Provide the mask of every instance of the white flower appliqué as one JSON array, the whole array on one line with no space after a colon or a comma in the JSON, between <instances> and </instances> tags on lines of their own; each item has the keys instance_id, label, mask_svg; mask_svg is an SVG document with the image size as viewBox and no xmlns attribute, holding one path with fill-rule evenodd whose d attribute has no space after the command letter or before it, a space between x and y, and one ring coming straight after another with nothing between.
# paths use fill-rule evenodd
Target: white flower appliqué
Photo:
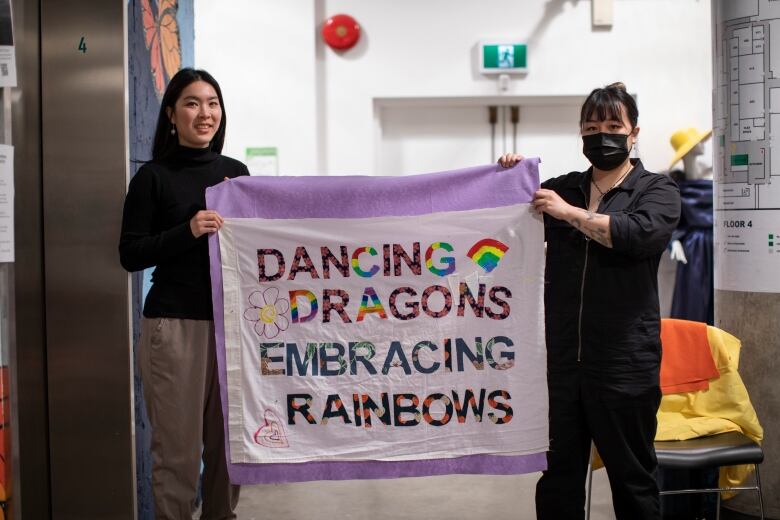
<instances>
[{"instance_id":1,"label":"white flower appliqu\u00e9","mask_svg":"<svg viewBox=\"0 0 780 520\"><path fill-rule=\"evenodd\" d=\"M289 311L290 305L287 299L279 297L279 289L275 287L270 287L264 290L253 292L248 298L250 307L244 311L243 318L254 323L254 330L259 336L271 339L276 337L281 331L285 331L289 326L289 320L285 314Z\"/></svg>"}]
</instances>

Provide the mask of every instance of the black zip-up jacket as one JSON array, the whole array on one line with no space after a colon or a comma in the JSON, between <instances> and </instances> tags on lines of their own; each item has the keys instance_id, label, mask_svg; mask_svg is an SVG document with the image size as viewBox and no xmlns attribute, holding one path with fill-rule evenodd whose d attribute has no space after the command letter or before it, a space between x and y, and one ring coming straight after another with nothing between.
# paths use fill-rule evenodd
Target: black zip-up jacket
<instances>
[{"instance_id":1,"label":"black zip-up jacket","mask_svg":"<svg viewBox=\"0 0 780 520\"><path fill-rule=\"evenodd\" d=\"M680 216L680 200L678 186L667 176L646 171L639 160L632 160L633 168L624 181L605 195L596 212L610 216L610 229L613 248L608 248L590 239L569 224L545 214L545 235L547 243L545 297L549 384L552 396L617 403L645 398L656 399L658 394L661 347L657 273L660 257L669 242ZM573 172L544 182L541 187L553 190L571 205L587 209L592 169L583 172Z\"/></svg>"}]
</instances>

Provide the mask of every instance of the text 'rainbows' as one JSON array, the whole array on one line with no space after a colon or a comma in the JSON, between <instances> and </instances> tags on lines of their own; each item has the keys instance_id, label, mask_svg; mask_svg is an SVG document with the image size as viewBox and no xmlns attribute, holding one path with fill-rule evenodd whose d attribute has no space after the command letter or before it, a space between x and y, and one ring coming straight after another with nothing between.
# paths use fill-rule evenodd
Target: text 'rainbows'
<instances>
[{"instance_id":1,"label":"text 'rainbows'","mask_svg":"<svg viewBox=\"0 0 780 520\"><path fill-rule=\"evenodd\" d=\"M466 255L488 273L495 269L508 249L508 246L499 241L494 239L487 238L479 241L472 246Z\"/></svg>"}]
</instances>

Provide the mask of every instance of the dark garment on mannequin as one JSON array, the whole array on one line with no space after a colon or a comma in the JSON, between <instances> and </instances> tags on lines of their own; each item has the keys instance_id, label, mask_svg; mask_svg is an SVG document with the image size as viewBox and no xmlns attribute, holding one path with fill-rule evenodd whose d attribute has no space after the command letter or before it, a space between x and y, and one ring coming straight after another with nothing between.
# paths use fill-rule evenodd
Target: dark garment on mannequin
<instances>
[{"instance_id":1,"label":"dark garment on mannequin","mask_svg":"<svg viewBox=\"0 0 780 520\"><path fill-rule=\"evenodd\" d=\"M657 273L660 258L679 220L679 195L677 185L666 176L645 171L640 161L633 160L634 167L622 183L603 196L596 213L609 215L612 248L604 247L567 223L545 214L546 259L545 302L551 450L548 454L548 467L537 485L536 498L538 519L583 518L585 474L591 438L602 455L609 475L617 519L657 519L660 513L655 475L656 463L653 447L656 425L656 412L660 398L659 377L661 350ZM579 208L587 208L592 174L591 170L571 173L542 183L544 188L552 189L568 203Z\"/></svg>"},{"instance_id":2,"label":"dark garment on mannequin","mask_svg":"<svg viewBox=\"0 0 780 520\"><path fill-rule=\"evenodd\" d=\"M703 322L713 325L714 321L713 247L713 184L711 180L700 179L679 181L682 207L681 220L671 240L680 240L688 263L678 262L675 285L670 315L674 318Z\"/></svg>"},{"instance_id":3,"label":"dark garment on mannequin","mask_svg":"<svg viewBox=\"0 0 780 520\"><path fill-rule=\"evenodd\" d=\"M670 317L714 324L713 211L713 181L704 179L688 180L684 179L677 180L680 188L682 208L680 221L672 239L681 241L687 263L678 262ZM667 496L662 502L663 517L671 519L698 518L708 515L714 516L717 506L714 494L702 495ZM666 489L682 489L694 487L712 487L717 483L718 473L716 469L699 471L663 470L659 476Z\"/></svg>"}]
</instances>

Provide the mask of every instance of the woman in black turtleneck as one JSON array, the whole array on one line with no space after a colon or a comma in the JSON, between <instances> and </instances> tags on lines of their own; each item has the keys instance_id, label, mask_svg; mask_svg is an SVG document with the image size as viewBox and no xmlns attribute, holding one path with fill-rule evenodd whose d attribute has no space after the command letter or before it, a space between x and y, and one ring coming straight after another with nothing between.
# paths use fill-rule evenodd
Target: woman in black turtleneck
<instances>
[{"instance_id":1,"label":"woman in black turtleneck","mask_svg":"<svg viewBox=\"0 0 780 520\"><path fill-rule=\"evenodd\" d=\"M125 203L119 248L121 264L130 272L154 267L153 284L145 301L137 361L143 383L146 405L152 428L152 480L157 519L191 519L199 481L201 455L204 463L202 520L235 518L234 510L238 500L239 488L230 484L227 473L222 413L217 373L209 268L207 235L220 229L223 217L205 207L205 189L230 178L249 174L244 164L220 154L224 141L226 119L221 91L215 79L205 71L187 68L180 71L172 78L163 97L152 150L152 160L141 167L130 183Z\"/></svg>"}]
</instances>

